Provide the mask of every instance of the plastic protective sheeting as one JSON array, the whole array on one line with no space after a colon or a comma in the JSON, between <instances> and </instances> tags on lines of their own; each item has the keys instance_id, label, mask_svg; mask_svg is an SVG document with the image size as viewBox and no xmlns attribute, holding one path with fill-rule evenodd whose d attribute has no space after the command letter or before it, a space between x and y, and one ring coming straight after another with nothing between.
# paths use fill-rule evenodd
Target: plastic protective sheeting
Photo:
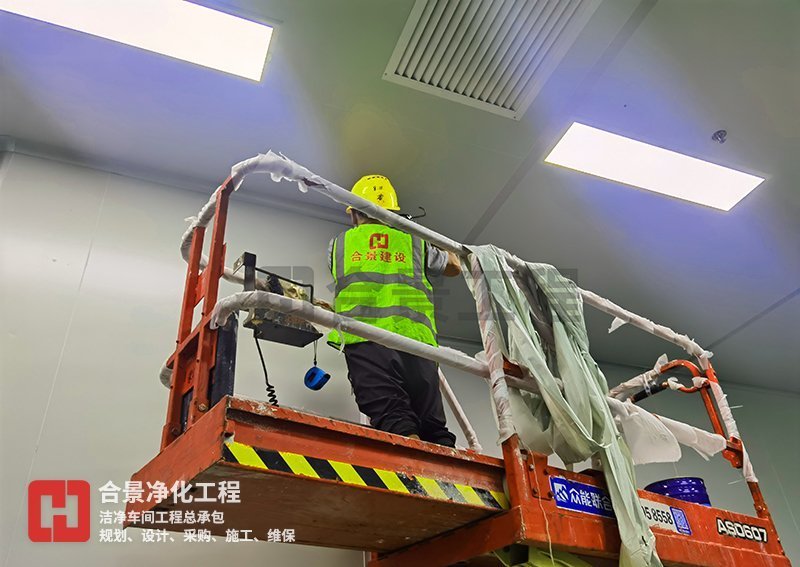
<instances>
[{"instance_id":1,"label":"plastic protective sheeting","mask_svg":"<svg viewBox=\"0 0 800 567\"><path fill-rule=\"evenodd\" d=\"M204 227L208 225L215 216L218 194L224 187L220 186L214 192L206 204L202 207L197 216L184 219L191 223L182 236L180 251L184 260L188 263L190 250L195 229L199 227ZM244 277L240 274L235 274L231 268L227 267L223 267L223 278L234 283L244 284ZM209 258L205 255L201 255L200 262L200 268L206 268ZM264 285L264 280L257 279L256 286L260 288Z\"/></svg>"},{"instance_id":2,"label":"plastic protective sheeting","mask_svg":"<svg viewBox=\"0 0 800 567\"><path fill-rule=\"evenodd\" d=\"M283 313L292 314L323 327L348 332L385 346L459 369L471 374L488 379L490 375L486 362L477 360L456 349L442 346L435 347L345 316L339 315L301 300L294 299L264 291L238 292L219 300L212 313L211 328L217 328L223 325L232 312L239 310L247 310L255 308L269 308ZM537 391L537 385L530 381L508 378L507 383L520 389Z\"/></svg>"},{"instance_id":3,"label":"plastic protective sheeting","mask_svg":"<svg viewBox=\"0 0 800 567\"><path fill-rule=\"evenodd\" d=\"M612 413L620 426L620 430L631 452L635 464L675 462L681 458L681 452L676 443L693 449L706 460L726 448L726 439L722 436L659 415L653 414L630 402L624 402L610 398L608 402Z\"/></svg>"},{"instance_id":4,"label":"plastic protective sheeting","mask_svg":"<svg viewBox=\"0 0 800 567\"><path fill-rule=\"evenodd\" d=\"M499 437L498 444L504 442L516 432L510 404L508 385L504 368L502 332L498 322L486 278L478 261L473 254L470 258L469 270L463 273L469 273L471 277L467 276L470 287L475 298L480 331L485 349L484 353L490 373L489 381L490 387L490 392L498 428Z\"/></svg>"},{"instance_id":5,"label":"plastic protective sheeting","mask_svg":"<svg viewBox=\"0 0 800 567\"><path fill-rule=\"evenodd\" d=\"M612 333L620 327L626 324L626 322L618 317L615 317L612 321L612 322L608 330L609 335L610 334Z\"/></svg>"},{"instance_id":6,"label":"plastic protective sheeting","mask_svg":"<svg viewBox=\"0 0 800 567\"><path fill-rule=\"evenodd\" d=\"M522 422L528 428L539 433L538 442L545 440L566 464L580 462L597 453L601 461L617 519L621 540L620 567L661 567L655 548L655 539L643 514L636 489L633 464L629 450L617 429L606 398L608 387L604 376L590 355L580 291L574 283L560 275L554 267L544 264L522 263L514 268L527 273L546 296L554 333L557 371L562 381L563 392L559 387L532 321L532 310L524 292L519 286L503 251L493 246L469 247L479 261L496 313L507 329L507 341L499 341L507 358L535 377L541 394L518 392L527 411L519 411L518 404L512 408L514 423L520 431ZM475 294L475 276L466 271L468 283Z\"/></svg>"},{"instance_id":7,"label":"plastic protective sheeting","mask_svg":"<svg viewBox=\"0 0 800 567\"><path fill-rule=\"evenodd\" d=\"M441 393L451 409L465 436L469 449L478 452L482 452L482 447L479 442L477 435L468 418L440 367L438 371L439 377L439 385Z\"/></svg>"},{"instance_id":8,"label":"plastic protective sheeting","mask_svg":"<svg viewBox=\"0 0 800 567\"><path fill-rule=\"evenodd\" d=\"M630 451L634 465L640 465L654 463L660 463L677 462L681 457L681 449L675 436L656 416L629 402L621 402L616 407L611 407L620 431Z\"/></svg>"},{"instance_id":9,"label":"plastic protective sheeting","mask_svg":"<svg viewBox=\"0 0 800 567\"><path fill-rule=\"evenodd\" d=\"M443 363L476 375L488 377L489 372L485 365L462 352L448 347L435 347L326 310L315 306L308 302L264 291L250 291L237 293L219 300L213 310L210 324L213 329L224 325L230 315L235 311L263 307L295 315L310 322L318 324L330 329L335 329L352 333L388 347L417 355L427 359Z\"/></svg>"},{"instance_id":10,"label":"plastic protective sheeting","mask_svg":"<svg viewBox=\"0 0 800 567\"><path fill-rule=\"evenodd\" d=\"M679 346L698 359L700 365L703 369L707 369L709 359L713 356L712 352L704 349L697 343L685 334L680 334L669 328L626 310L613 302L590 291L580 290L583 300L588 304L615 317L608 332L612 332L624 324L629 323L647 332Z\"/></svg>"},{"instance_id":11,"label":"plastic protective sheeting","mask_svg":"<svg viewBox=\"0 0 800 567\"><path fill-rule=\"evenodd\" d=\"M392 227L417 236L444 250L464 254L466 250L462 244L370 202L327 180L288 158L270 150L265 154L261 154L235 165L231 173L234 185L237 189L245 176L251 173L268 173L274 181L288 180L296 183L302 193L312 189L343 205L351 206L372 218L379 220Z\"/></svg>"},{"instance_id":12,"label":"plastic protective sheeting","mask_svg":"<svg viewBox=\"0 0 800 567\"><path fill-rule=\"evenodd\" d=\"M653 369L638 375L610 389L609 396L621 400L626 398L630 394L648 388L650 383L661 374L661 369L668 361L667 355L663 354L658 359L655 364Z\"/></svg>"},{"instance_id":13,"label":"plastic protective sheeting","mask_svg":"<svg viewBox=\"0 0 800 567\"><path fill-rule=\"evenodd\" d=\"M446 251L450 251L464 257L468 251L464 245L392 212L382 208L313 173L303 166L282 155L269 151L238 163L232 169L231 175L234 188L238 189L246 175L253 173L268 173L274 181L287 180L297 183L298 188L304 193L310 188L341 204L350 206L392 227L417 236ZM701 367L706 368L712 353L704 349L686 335L680 334L667 327L635 314L592 292L578 288L584 302L619 319L615 325L628 323L677 345L699 359ZM526 262L505 251L507 260L514 267L524 266ZM192 226L184 236L182 249L185 249L184 258L188 257L188 239ZM224 277L236 282L235 275L226 267Z\"/></svg>"},{"instance_id":14,"label":"plastic protective sheeting","mask_svg":"<svg viewBox=\"0 0 800 567\"><path fill-rule=\"evenodd\" d=\"M171 384L173 370L168 368L166 362L162 366L159 372L159 380L166 388L170 388Z\"/></svg>"},{"instance_id":15,"label":"plastic protective sheeting","mask_svg":"<svg viewBox=\"0 0 800 567\"><path fill-rule=\"evenodd\" d=\"M704 377L696 377L692 379L695 386L700 386L708 382L710 386L719 410L719 413L725 427L728 436L741 440L738 428L727 400L727 396L723 391L719 383L715 381L711 381ZM758 482L757 478L743 442L742 441L743 456L743 463L742 470L744 478L749 482Z\"/></svg>"},{"instance_id":16,"label":"plastic protective sheeting","mask_svg":"<svg viewBox=\"0 0 800 567\"><path fill-rule=\"evenodd\" d=\"M195 228L207 226L214 217L218 195L222 187L218 187L212 194L206 204L202 207L197 216L184 219L190 223L188 227L182 236L181 243L181 254L185 261L189 262L189 254L193 233ZM207 266L207 256L202 256L200 263L201 268Z\"/></svg>"},{"instance_id":17,"label":"plastic protective sheeting","mask_svg":"<svg viewBox=\"0 0 800 567\"><path fill-rule=\"evenodd\" d=\"M706 460L725 449L727 445L726 439L720 435L702 430L681 422L676 421L662 416L656 416L675 437L680 444L694 449L698 454Z\"/></svg>"}]
</instances>

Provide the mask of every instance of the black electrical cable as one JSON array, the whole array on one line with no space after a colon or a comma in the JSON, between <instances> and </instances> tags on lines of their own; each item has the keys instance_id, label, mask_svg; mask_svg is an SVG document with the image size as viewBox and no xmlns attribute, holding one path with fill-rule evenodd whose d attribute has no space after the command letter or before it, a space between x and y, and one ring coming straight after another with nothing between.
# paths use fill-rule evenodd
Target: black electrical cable
<instances>
[{"instance_id":1,"label":"black electrical cable","mask_svg":"<svg viewBox=\"0 0 800 567\"><path fill-rule=\"evenodd\" d=\"M255 332L254 333L254 338L264 374L266 387L267 397L270 404L275 406L279 405L277 395L274 386L269 381L267 369L259 341Z\"/></svg>"}]
</instances>

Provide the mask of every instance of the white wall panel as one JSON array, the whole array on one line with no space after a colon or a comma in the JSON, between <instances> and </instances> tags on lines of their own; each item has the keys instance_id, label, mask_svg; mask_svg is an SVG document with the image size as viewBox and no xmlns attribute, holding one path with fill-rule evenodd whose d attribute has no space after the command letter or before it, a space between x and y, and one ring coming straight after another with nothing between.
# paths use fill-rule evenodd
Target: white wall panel
<instances>
[{"instance_id":1,"label":"white wall panel","mask_svg":"<svg viewBox=\"0 0 800 567\"><path fill-rule=\"evenodd\" d=\"M80 283L105 190L106 176L74 167L36 160L20 155L7 156L0 194L0 321L3 330L0 345L0 434L4 455L0 462L0 523L0 548L8 550L14 524L26 521L21 506L30 465L34 458L43 418L47 407L58 403L49 397L61 363L65 337L73 319Z\"/></svg>"},{"instance_id":2,"label":"white wall panel","mask_svg":"<svg viewBox=\"0 0 800 567\"><path fill-rule=\"evenodd\" d=\"M2 449L5 456L2 460L2 542L4 566L51 565L121 565L161 564L160 558L201 566L232 559L286 565L361 565L360 553L271 544L142 544L137 530L124 552L115 545L97 543L98 517L93 517L93 542L80 545L41 545L28 542L24 501L28 479L83 478L96 488L110 480L119 486L158 452L168 393L157 379L158 369L174 345L185 267L177 250L186 217L196 213L208 196L17 154L8 162L0 191L0 237L2 244L2 401ZM341 226L241 203L231 203L228 247L231 262L243 250L256 252L262 264L310 266L321 289L328 281L325 252L328 240ZM334 375L332 381L319 393L304 388L301 378L312 362L312 350L266 345L267 363L282 404L357 421L343 359L331 347L320 345L320 365ZM237 368L237 393L263 399L263 378L250 335L242 331Z\"/></svg>"}]
</instances>

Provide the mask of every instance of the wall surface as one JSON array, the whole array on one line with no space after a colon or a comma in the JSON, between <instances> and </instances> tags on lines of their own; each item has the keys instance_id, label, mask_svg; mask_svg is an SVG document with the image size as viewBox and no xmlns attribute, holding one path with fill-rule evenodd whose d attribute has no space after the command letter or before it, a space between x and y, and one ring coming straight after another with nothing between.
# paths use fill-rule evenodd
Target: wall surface
<instances>
[{"instance_id":1,"label":"wall surface","mask_svg":"<svg viewBox=\"0 0 800 567\"><path fill-rule=\"evenodd\" d=\"M158 380L158 369L174 344L185 266L177 249L187 216L196 214L209 195L163 187L124 177L16 154L5 154L0 172L0 407L2 456L0 470L0 563L5 567L65 565L98 566L130 566L176 564L210 566L233 560L253 564L350 566L361 565L361 553L276 544L141 543L140 532L133 530L132 544L97 543L98 517L93 518L91 544L35 544L28 542L25 497L27 484L31 479L72 478L88 480L95 489L110 480L119 487L158 452L168 393ZM229 217L228 244L229 262L245 250L257 253L261 265L311 267L318 281L319 295L328 298L325 253L328 240L342 228L338 225L233 201ZM310 395L301 378L312 362L311 347L302 350L268 344L264 346L268 367L282 404L357 421L356 405L351 399L343 359L327 345L320 348L320 365L336 376L323 390ZM237 364L237 394L265 400L262 374L252 340L242 331ZM234 292L233 286L226 285L222 294Z\"/></svg>"}]
</instances>

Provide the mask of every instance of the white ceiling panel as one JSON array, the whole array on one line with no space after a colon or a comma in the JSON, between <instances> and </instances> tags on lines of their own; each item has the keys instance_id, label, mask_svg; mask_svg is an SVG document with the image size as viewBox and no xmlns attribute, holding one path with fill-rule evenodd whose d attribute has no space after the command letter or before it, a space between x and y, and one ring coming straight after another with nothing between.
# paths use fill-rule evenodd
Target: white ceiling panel
<instances>
[{"instance_id":1,"label":"white ceiling panel","mask_svg":"<svg viewBox=\"0 0 800 567\"><path fill-rule=\"evenodd\" d=\"M797 289L800 279L800 143L797 107L800 90L800 9L793 0L616 0L601 3L519 122L382 80L383 74L415 1L210 0L201 2L243 17L276 23L271 56L260 84L0 12L0 138L20 150L52 155L169 184L210 192L235 162L272 147L345 187L365 172L386 172L397 185L404 208L426 207L428 214L423 223L459 240L498 244L525 258L576 271L579 284L710 345ZM545 165L543 158L574 120L765 177L766 181L727 214ZM717 362L727 373L752 363L746 344L765 351L779 376L797 360L792 351L762 346L800 340L791 318L775 310L719 344ZM647 366L668 346L627 326L608 336L606 315L587 314L594 354L600 360ZM290 184L276 185L266 177L249 181L238 197L305 209L310 215L337 218L341 208L320 196L301 196ZM450 281L443 289L446 312L440 329L447 335L477 338L471 303L463 283ZM711 134L722 127L729 132L725 145L711 141ZM734 381L760 384L750 370Z\"/></svg>"},{"instance_id":2,"label":"white ceiling panel","mask_svg":"<svg viewBox=\"0 0 800 567\"><path fill-rule=\"evenodd\" d=\"M696 338L702 344L712 344L797 288L800 278L800 194L796 189L800 174L800 139L775 126L773 114L784 108L795 91L779 90L793 80L761 84L756 97L743 78L764 66L792 77L800 76L800 9L787 2L716 2L692 3L692 9L687 2L658 2L585 96L562 117L561 131L550 131L550 142L537 145L527 161L531 166L480 234L480 240L495 242L527 257L578 269L578 283L656 321ZM767 180L730 212L716 211L545 164L541 161L574 119L588 124L734 168L761 173ZM670 346L627 326L608 336L608 316L589 315L593 353L602 360L647 366ZM756 336L800 343L800 327L779 325ZM749 355L747 351L732 349L716 359L727 371ZM774 366L785 370L796 358L793 351L773 352ZM729 133L725 145L711 141L712 132L724 127ZM771 113L763 101L768 99L777 109ZM783 381L783 388L797 388L792 381ZM746 374L736 381L752 381Z\"/></svg>"},{"instance_id":3,"label":"white ceiling panel","mask_svg":"<svg viewBox=\"0 0 800 567\"><path fill-rule=\"evenodd\" d=\"M740 330L732 329L733 333L713 345L715 355L713 359L722 381L728 381L791 392L800 392L800 304L800 290L796 290L790 298L771 311L750 322Z\"/></svg>"}]
</instances>

